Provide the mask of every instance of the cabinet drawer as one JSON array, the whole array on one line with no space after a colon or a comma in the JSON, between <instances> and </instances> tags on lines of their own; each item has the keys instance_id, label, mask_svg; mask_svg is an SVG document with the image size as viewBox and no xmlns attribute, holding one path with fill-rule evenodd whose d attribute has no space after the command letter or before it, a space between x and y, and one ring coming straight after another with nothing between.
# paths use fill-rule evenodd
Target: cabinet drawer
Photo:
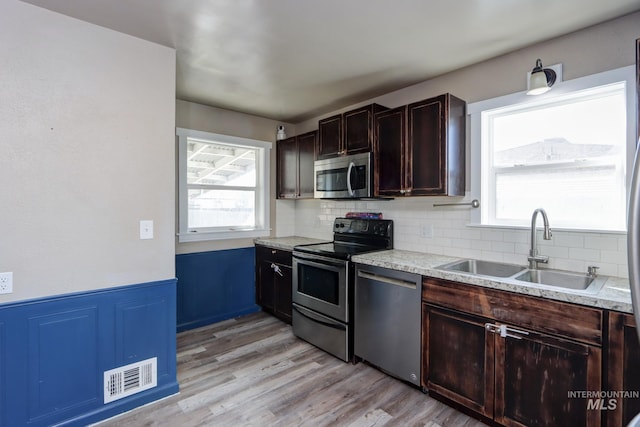
<instances>
[{"instance_id":1,"label":"cabinet drawer","mask_svg":"<svg viewBox=\"0 0 640 427\"><path fill-rule=\"evenodd\" d=\"M269 260L269 261L289 266L292 266L292 252L287 250L279 249L274 248L265 246L257 245L256 248L256 257L259 259Z\"/></svg>"},{"instance_id":2,"label":"cabinet drawer","mask_svg":"<svg viewBox=\"0 0 640 427\"><path fill-rule=\"evenodd\" d=\"M602 345L603 310L523 295L471 285L438 279L426 277L423 280L423 292L422 297L425 302L489 318L497 321L509 323L521 327L570 338L597 345Z\"/></svg>"}]
</instances>

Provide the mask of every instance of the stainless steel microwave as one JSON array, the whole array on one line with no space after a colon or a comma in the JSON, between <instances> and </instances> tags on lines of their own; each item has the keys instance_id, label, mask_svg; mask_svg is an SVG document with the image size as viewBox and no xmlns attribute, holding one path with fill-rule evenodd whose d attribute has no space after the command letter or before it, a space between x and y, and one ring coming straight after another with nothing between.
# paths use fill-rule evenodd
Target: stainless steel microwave
<instances>
[{"instance_id":1,"label":"stainless steel microwave","mask_svg":"<svg viewBox=\"0 0 640 427\"><path fill-rule=\"evenodd\" d=\"M344 156L314 161L314 198L348 199L351 198L369 198L373 197L372 153L363 153L355 155Z\"/></svg>"}]
</instances>

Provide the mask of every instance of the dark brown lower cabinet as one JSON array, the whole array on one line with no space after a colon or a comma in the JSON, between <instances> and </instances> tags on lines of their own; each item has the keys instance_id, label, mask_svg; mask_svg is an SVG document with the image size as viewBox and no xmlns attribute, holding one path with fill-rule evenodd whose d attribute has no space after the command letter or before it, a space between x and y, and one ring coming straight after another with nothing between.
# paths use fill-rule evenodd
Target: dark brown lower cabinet
<instances>
[{"instance_id":1,"label":"dark brown lower cabinet","mask_svg":"<svg viewBox=\"0 0 640 427\"><path fill-rule=\"evenodd\" d=\"M493 417L494 395L494 339L487 339L484 319L423 304L423 344L425 348L423 355L423 374L429 373L423 377L424 387L477 412L489 418Z\"/></svg>"},{"instance_id":2,"label":"dark brown lower cabinet","mask_svg":"<svg viewBox=\"0 0 640 427\"><path fill-rule=\"evenodd\" d=\"M498 334L494 334L496 352L495 363L495 411L494 418L498 423L509 426L600 426L601 410L588 408L588 399L570 393L585 391L601 391L601 348L530 331L513 332L514 337L508 336L503 338Z\"/></svg>"},{"instance_id":3,"label":"dark brown lower cabinet","mask_svg":"<svg viewBox=\"0 0 640 427\"><path fill-rule=\"evenodd\" d=\"M584 315L579 306L435 279L425 278L423 285L423 386L431 393L457 403L499 424L507 426L600 426L604 412L598 402L590 402L583 392L599 392L603 389L601 336L603 311L584 307ZM555 335L546 331L555 323L563 329L563 335Z\"/></svg>"},{"instance_id":4,"label":"dark brown lower cabinet","mask_svg":"<svg viewBox=\"0 0 640 427\"><path fill-rule=\"evenodd\" d=\"M292 320L292 252L259 245L256 245L256 303L261 306L263 310L273 315L290 324Z\"/></svg>"},{"instance_id":5,"label":"dark brown lower cabinet","mask_svg":"<svg viewBox=\"0 0 640 427\"><path fill-rule=\"evenodd\" d=\"M607 367L607 390L621 392L640 393L640 347L633 315L616 312L609 312L608 358ZM613 402L606 402L608 409L614 402L615 407L607 410L607 427L620 427L627 426L631 419L640 413L640 397L635 397L633 393L626 396L616 397Z\"/></svg>"}]
</instances>

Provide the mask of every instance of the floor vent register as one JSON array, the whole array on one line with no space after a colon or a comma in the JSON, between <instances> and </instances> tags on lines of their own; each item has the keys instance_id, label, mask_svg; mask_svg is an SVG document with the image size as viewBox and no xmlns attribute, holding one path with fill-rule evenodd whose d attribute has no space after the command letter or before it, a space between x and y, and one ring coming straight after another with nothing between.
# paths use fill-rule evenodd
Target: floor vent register
<instances>
[{"instance_id":1,"label":"floor vent register","mask_svg":"<svg viewBox=\"0 0 640 427\"><path fill-rule=\"evenodd\" d=\"M157 357L109 370L104 372L104 404L156 387L157 385Z\"/></svg>"}]
</instances>

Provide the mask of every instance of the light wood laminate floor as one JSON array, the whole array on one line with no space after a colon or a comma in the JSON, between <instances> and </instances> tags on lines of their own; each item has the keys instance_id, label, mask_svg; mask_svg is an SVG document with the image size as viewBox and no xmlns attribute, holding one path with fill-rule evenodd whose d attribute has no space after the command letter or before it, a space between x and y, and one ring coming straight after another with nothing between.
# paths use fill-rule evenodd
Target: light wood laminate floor
<instances>
[{"instance_id":1,"label":"light wood laminate floor","mask_svg":"<svg viewBox=\"0 0 640 427\"><path fill-rule=\"evenodd\" d=\"M265 313L257 313L178 334L177 349L177 365L181 393L103 422L98 426L315 426L483 426L485 425L435 400L418 390L364 363L348 364L293 336L290 326Z\"/></svg>"}]
</instances>

